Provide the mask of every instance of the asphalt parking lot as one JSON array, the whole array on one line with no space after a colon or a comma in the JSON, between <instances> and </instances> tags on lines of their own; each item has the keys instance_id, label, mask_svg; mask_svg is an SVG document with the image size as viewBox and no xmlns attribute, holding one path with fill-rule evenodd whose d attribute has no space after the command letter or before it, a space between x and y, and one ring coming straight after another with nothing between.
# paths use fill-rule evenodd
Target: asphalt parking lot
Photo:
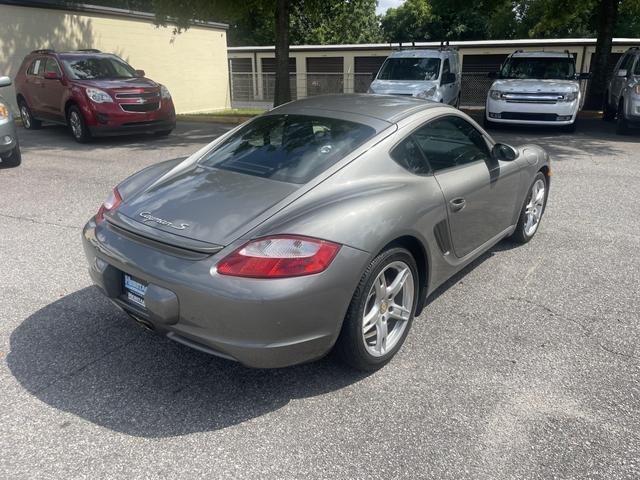
<instances>
[{"instance_id":1,"label":"asphalt parking lot","mask_svg":"<svg viewBox=\"0 0 640 480\"><path fill-rule=\"evenodd\" d=\"M438 291L416 322L402 351L391 364L373 375L354 374L329 360L281 370L253 370L194 351L142 330L103 298L90 283L80 242L80 229L117 182L148 164L190 154L230 126L182 123L170 138L133 137L102 140L78 146L64 129L52 126L33 133L20 129L24 165L0 173L0 478L282 478L587 479L640 478L640 174L640 135L616 137L613 124L584 119L574 135L548 130L498 130L494 137L513 144L537 143L548 149L554 163L550 199L537 237L524 247L502 242Z\"/></svg>"}]
</instances>

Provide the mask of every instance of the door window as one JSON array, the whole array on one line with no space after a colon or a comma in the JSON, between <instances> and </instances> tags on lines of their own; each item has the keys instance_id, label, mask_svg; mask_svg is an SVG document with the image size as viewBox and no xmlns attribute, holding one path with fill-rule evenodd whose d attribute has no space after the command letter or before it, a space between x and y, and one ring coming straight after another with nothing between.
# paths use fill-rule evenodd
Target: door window
<instances>
[{"instance_id":1,"label":"door window","mask_svg":"<svg viewBox=\"0 0 640 480\"><path fill-rule=\"evenodd\" d=\"M56 73L60 78L61 76L61 71L56 60L52 58L48 58L46 62L45 68L44 71L46 73Z\"/></svg>"},{"instance_id":2,"label":"door window","mask_svg":"<svg viewBox=\"0 0 640 480\"><path fill-rule=\"evenodd\" d=\"M636 75L640 75L640 60L636 60L635 68L633 74ZM639 56L638 58L640 58Z\"/></svg>"},{"instance_id":3,"label":"door window","mask_svg":"<svg viewBox=\"0 0 640 480\"><path fill-rule=\"evenodd\" d=\"M634 55L626 54L620 65L619 70L629 70L634 57L632 56Z\"/></svg>"},{"instance_id":4,"label":"door window","mask_svg":"<svg viewBox=\"0 0 640 480\"><path fill-rule=\"evenodd\" d=\"M451 72L449 59L445 59L443 65L442 74L441 79L442 77L442 83L444 84L448 83L451 83L448 77L449 73Z\"/></svg>"},{"instance_id":5,"label":"door window","mask_svg":"<svg viewBox=\"0 0 640 480\"><path fill-rule=\"evenodd\" d=\"M423 154L413 138L409 137L396 146L391 153L392 158L401 166L412 173L419 175L430 174L430 168L426 162Z\"/></svg>"},{"instance_id":6,"label":"door window","mask_svg":"<svg viewBox=\"0 0 640 480\"><path fill-rule=\"evenodd\" d=\"M465 120L456 116L448 116L433 121L425 125L416 131L413 136L424 153L431 168L435 172L449 168L478 161L488 161L490 157L489 149L485 140L481 133Z\"/></svg>"},{"instance_id":7,"label":"door window","mask_svg":"<svg viewBox=\"0 0 640 480\"><path fill-rule=\"evenodd\" d=\"M42 75L43 67L43 59L39 58L33 61L29 67L27 71L28 76L29 75L40 76Z\"/></svg>"}]
</instances>

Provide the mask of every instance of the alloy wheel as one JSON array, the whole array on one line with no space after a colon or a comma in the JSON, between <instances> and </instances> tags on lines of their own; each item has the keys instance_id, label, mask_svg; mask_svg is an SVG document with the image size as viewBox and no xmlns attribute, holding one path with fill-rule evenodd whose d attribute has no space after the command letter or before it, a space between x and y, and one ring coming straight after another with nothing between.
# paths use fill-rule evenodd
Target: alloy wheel
<instances>
[{"instance_id":1,"label":"alloy wheel","mask_svg":"<svg viewBox=\"0 0 640 480\"><path fill-rule=\"evenodd\" d=\"M32 123L29 111L26 105L23 104L20 109L20 112L22 120L24 125L27 129L31 128Z\"/></svg>"},{"instance_id":2,"label":"alloy wheel","mask_svg":"<svg viewBox=\"0 0 640 480\"><path fill-rule=\"evenodd\" d=\"M368 293L362 320L362 336L366 350L372 356L379 357L384 355L395 347L402 338L409 321L412 311L414 292L414 279L410 266L401 261L394 261L386 266L376 277Z\"/></svg>"},{"instance_id":3,"label":"alloy wheel","mask_svg":"<svg viewBox=\"0 0 640 480\"><path fill-rule=\"evenodd\" d=\"M531 189L531 194L525 210L526 220L524 227L525 234L528 236L532 236L537 229L543 212L544 207L546 187L544 180L538 178Z\"/></svg>"},{"instance_id":4,"label":"alloy wheel","mask_svg":"<svg viewBox=\"0 0 640 480\"><path fill-rule=\"evenodd\" d=\"M78 112L72 111L69 118L69 121L73 135L77 138L82 138L82 121Z\"/></svg>"}]
</instances>

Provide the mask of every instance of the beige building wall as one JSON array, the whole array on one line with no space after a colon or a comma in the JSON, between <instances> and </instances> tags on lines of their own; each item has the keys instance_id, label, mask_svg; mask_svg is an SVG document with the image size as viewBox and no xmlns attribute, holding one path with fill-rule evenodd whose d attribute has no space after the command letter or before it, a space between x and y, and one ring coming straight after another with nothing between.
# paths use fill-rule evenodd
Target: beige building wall
<instances>
[{"instance_id":1,"label":"beige building wall","mask_svg":"<svg viewBox=\"0 0 640 480\"><path fill-rule=\"evenodd\" d=\"M181 34L174 34L171 26L157 28L151 20L103 14L17 6L0 4L0 76L7 75L13 79L25 55L35 49L50 48L60 51L84 48L94 48L119 55L136 69L145 70L146 76L166 86L170 90L178 113L213 111L229 108L230 104L226 32L224 28L193 26ZM12 87L0 89L0 94L15 105L15 93Z\"/></svg>"}]
</instances>

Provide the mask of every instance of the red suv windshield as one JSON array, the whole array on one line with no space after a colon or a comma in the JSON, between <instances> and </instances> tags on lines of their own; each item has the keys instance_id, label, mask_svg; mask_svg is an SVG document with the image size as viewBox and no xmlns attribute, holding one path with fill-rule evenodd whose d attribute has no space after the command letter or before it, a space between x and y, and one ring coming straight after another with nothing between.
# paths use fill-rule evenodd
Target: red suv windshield
<instances>
[{"instance_id":1,"label":"red suv windshield","mask_svg":"<svg viewBox=\"0 0 640 480\"><path fill-rule=\"evenodd\" d=\"M112 57L82 56L74 56L72 57L63 57L62 60L71 79L86 80L99 80L110 79L133 78L137 76L133 68L122 61Z\"/></svg>"}]
</instances>

